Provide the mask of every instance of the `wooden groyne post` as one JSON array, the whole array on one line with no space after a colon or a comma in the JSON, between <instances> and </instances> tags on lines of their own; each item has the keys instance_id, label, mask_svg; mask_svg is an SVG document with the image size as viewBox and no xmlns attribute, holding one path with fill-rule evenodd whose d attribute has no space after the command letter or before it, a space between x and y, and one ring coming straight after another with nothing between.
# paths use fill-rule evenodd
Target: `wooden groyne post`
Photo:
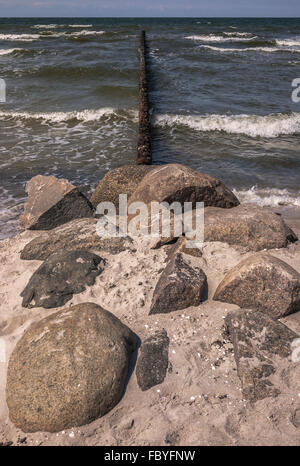
<instances>
[{"instance_id":1,"label":"wooden groyne post","mask_svg":"<svg viewBox=\"0 0 300 466\"><path fill-rule=\"evenodd\" d=\"M146 48L145 31L142 31L140 41L140 65L139 88L139 125L138 134L137 153L138 151L137 160L137 164L144 164L148 165L152 164L151 135L151 127L149 115L148 87L147 82L147 73Z\"/></svg>"}]
</instances>

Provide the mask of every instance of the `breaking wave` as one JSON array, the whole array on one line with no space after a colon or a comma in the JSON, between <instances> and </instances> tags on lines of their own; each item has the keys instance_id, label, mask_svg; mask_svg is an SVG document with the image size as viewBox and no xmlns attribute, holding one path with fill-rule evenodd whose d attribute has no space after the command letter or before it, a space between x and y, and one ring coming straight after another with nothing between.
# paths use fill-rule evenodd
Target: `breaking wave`
<instances>
[{"instance_id":1,"label":"breaking wave","mask_svg":"<svg viewBox=\"0 0 300 466\"><path fill-rule=\"evenodd\" d=\"M212 50L217 52L226 53L233 53L254 52L263 52L267 53L280 52L286 51L291 52L300 52L300 50L296 49L288 49L288 50L277 47L257 47L235 48L224 48L206 45L201 45L200 47L205 49Z\"/></svg>"},{"instance_id":2,"label":"breaking wave","mask_svg":"<svg viewBox=\"0 0 300 466\"><path fill-rule=\"evenodd\" d=\"M243 204L243 202L254 203L263 206L277 207L281 205L289 205L300 206L300 197L290 192L286 189L267 188L263 189L254 186L249 189L239 190L233 189L234 193Z\"/></svg>"},{"instance_id":3,"label":"breaking wave","mask_svg":"<svg viewBox=\"0 0 300 466\"><path fill-rule=\"evenodd\" d=\"M237 41L239 42L244 41L248 41L253 40L257 38L257 36L253 36L251 35L248 37L233 36L225 37L211 34L209 35L197 35L187 36L184 38L196 41L211 42L232 42Z\"/></svg>"},{"instance_id":4,"label":"breaking wave","mask_svg":"<svg viewBox=\"0 0 300 466\"><path fill-rule=\"evenodd\" d=\"M154 117L153 123L158 126L187 126L196 131L208 132L213 131L225 132L231 134L243 134L252 137L256 137L273 138L282 135L290 135L300 133L300 113L295 113L286 114L282 113L266 115L267 116L253 115L216 115L216 114L201 116L196 115L192 116L188 115L158 115Z\"/></svg>"},{"instance_id":5,"label":"breaking wave","mask_svg":"<svg viewBox=\"0 0 300 466\"><path fill-rule=\"evenodd\" d=\"M15 48L11 49L0 49L0 56L2 55L6 55L11 54L15 52L17 52L23 50L18 48Z\"/></svg>"},{"instance_id":6,"label":"breaking wave","mask_svg":"<svg viewBox=\"0 0 300 466\"><path fill-rule=\"evenodd\" d=\"M125 110L121 110L109 107L104 107L104 108L92 110L87 110L68 112L31 113L29 112L6 112L0 111L0 121L7 120L21 120L26 121L35 120L44 123L55 123L76 121L83 122L91 122L100 120L103 118L114 116L125 119L130 119L135 120L137 117L137 111L132 109Z\"/></svg>"}]
</instances>

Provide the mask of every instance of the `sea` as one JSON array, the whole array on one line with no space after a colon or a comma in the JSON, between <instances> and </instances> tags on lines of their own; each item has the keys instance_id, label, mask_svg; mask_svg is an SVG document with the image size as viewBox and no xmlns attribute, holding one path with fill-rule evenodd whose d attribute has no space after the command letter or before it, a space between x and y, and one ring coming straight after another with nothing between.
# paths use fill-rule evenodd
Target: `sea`
<instances>
[{"instance_id":1,"label":"sea","mask_svg":"<svg viewBox=\"0 0 300 466\"><path fill-rule=\"evenodd\" d=\"M25 185L31 177L40 174L66 178L76 185L92 190L108 170L129 163L135 163L137 153L139 46L140 30L146 31L154 164L181 163L219 178L234 191L241 201L276 207L282 205L300 206L300 104L295 80L300 77L300 19L176 18L28 18L24 19L0 18L0 77L6 83L6 102L0 103L0 239L15 235L19 216L26 198Z\"/></svg>"}]
</instances>

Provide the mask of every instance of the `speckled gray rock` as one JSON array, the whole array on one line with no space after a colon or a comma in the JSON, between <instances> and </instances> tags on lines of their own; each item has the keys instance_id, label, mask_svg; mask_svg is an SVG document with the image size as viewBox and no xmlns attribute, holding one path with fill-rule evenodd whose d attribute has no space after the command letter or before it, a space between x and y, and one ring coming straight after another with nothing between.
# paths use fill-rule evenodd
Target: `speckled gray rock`
<instances>
[{"instance_id":1,"label":"speckled gray rock","mask_svg":"<svg viewBox=\"0 0 300 466\"><path fill-rule=\"evenodd\" d=\"M109 171L108 172L99 183L95 189L91 197L91 201L95 209L99 203L108 201L114 204L118 213L119 201L119 194L127 194L128 199L137 187L139 183L144 177L153 167L141 165L126 165Z\"/></svg>"},{"instance_id":2,"label":"speckled gray rock","mask_svg":"<svg viewBox=\"0 0 300 466\"><path fill-rule=\"evenodd\" d=\"M136 375L138 384L142 391L145 391L158 384L160 384L164 381L168 367L168 357L169 339L165 330L158 331L153 335L148 338L142 343L136 369Z\"/></svg>"},{"instance_id":3,"label":"speckled gray rock","mask_svg":"<svg viewBox=\"0 0 300 466\"><path fill-rule=\"evenodd\" d=\"M21 259L26 260L46 260L52 253L60 251L70 251L82 249L87 250L103 251L112 254L117 254L129 248L132 243L132 239L128 237L119 237L101 238L98 234L96 229L97 219L91 218L85 218L83 219L77 219L67 223L48 232L46 232L35 238L27 244L21 252Z\"/></svg>"},{"instance_id":4,"label":"speckled gray rock","mask_svg":"<svg viewBox=\"0 0 300 466\"><path fill-rule=\"evenodd\" d=\"M215 206L225 208L230 208L238 205L239 202L235 195L219 180L209 175L201 173L183 165L177 164L170 164L153 168L142 180L128 201L128 206L134 202L141 201L148 204L154 201L171 203L177 201L182 205L186 202L192 202L194 208L197 202L204 202L205 206Z\"/></svg>"},{"instance_id":5,"label":"speckled gray rock","mask_svg":"<svg viewBox=\"0 0 300 466\"><path fill-rule=\"evenodd\" d=\"M218 241L227 243L231 245L239 245L244 247L249 251L259 251L265 249L272 249L286 247L289 242L295 242L298 238L285 223L281 216L276 214L270 209L248 204L243 204L231 209L223 209L215 207L208 207L205 211L205 226L204 233L205 241Z\"/></svg>"},{"instance_id":6,"label":"speckled gray rock","mask_svg":"<svg viewBox=\"0 0 300 466\"><path fill-rule=\"evenodd\" d=\"M92 217L94 212L93 206L80 190L65 179L58 179L53 176L47 176L37 175L30 180L26 186L26 190L28 198L24 206L24 212L19 221L19 230L27 229L36 230L48 230L68 222L76 218L81 218Z\"/></svg>"},{"instance_id":7,"label":"speckled gray rock","mask_svg":"<svg viewBox=\"0 0 300 466\"><path fill-rule=\"evenodd\" d=\"M214 300L236 304L242 308L253 308L266 313L275 318L279 318L300 310L300 274L290 266L281 260L268 254L261 253L257 253L242 261L230 270L219 285L214 295Z\"/></svg>"},{"instance_id":8,"label":"speckled gray rock","mask_svg":"<svg viewBox=\"0 0 300 466\"><path fill-rule=\"evenodd\" d=\"M197 267L192 267L183 256L180 252L171 259L162 273L156 286L153 297L149 314L166 313L187 308L191 306L197 306L206 298L207 292L207 277L201 268Z\"/></svg>"},{"instance_id":9,"label":"speckled gray rock","mask_svg":"<svg viewBox=\"0 0 300 466\"><path fill-rule=\"evenodd\" d=\"M234 353L237 366L238 375L241 381L242 385L243 394L246 399L254 402L267 397L277 397L287 382L289 371L293 374L298 370L297 364L292 362L290 357L292 352L291 342L299 336L283 324L258 311L247 310L230 313L226 316L225 323L228 332L234 347Z\"/></svg>"},{"instance_id":10,"label":"speckled gray rock","mask_svg":"<svg viewBox=\"0 0 300 466\"><path fill-rule=\"evenodd\" d=\"M89 287L95 283L95 279L103 270L105 262L101 257L82 249L81 251L61 252L52 254L36 271L30 279L27 285L21 294L23 298L22 306L29 308L38 307L51 308L58 307L63 305L72 298L73 294L83 292L88 284Z\"/></svg>"},{"instance_id":11,"label":"speckled gray rock","mask_svg":"<svg viewBox=\"0 0 300 466\"><path fill-rule=\"evenodd\" d=\"M53 432L89 423L105 414L118 403L124 391L131 354L137 346L137 337L132 331L113 315L96 304L83 303L58 312L32 325L25 333L14 349L9 361L7 377L6 395L10 419L19 428L26 432L46 431Z\"/></svg>"}]
</instances>

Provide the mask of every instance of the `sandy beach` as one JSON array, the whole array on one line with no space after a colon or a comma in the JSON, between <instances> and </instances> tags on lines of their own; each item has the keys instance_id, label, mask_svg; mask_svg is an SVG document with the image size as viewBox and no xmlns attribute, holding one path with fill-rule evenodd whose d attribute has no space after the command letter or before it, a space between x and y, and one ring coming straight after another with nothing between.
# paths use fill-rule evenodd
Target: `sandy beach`
<instances>
[{"instance_id":1,"label":"sandy beach","mask_svg":"<svg viewBox=\"0 0 300 466\"><path fill-rule=\"evenodd\" d=\"M294 384L282 386L282 393L276 398L268 398L252 403L243 399L240 382L237 375L232 344L224 333L224 317L238 306L212 301L212 295L228 269L252 253L245 252L239 247L234 247L218 242L204 243L201 258L189 256L189 260L201 266L207 275L209 293L208 300L199 306L167 314L148 315L154 288L165 265L167 253L171 246L165 246L157 250L147 249L147 245L140 239L132 248L117 255L106 254L108 265L95 284L73 298L65 307L84 302L97 303L114 314L143 340L157 330L166 329L170 339L168 372L165 381L145 392L139 390L135 373L132 373L125 393L119 404L105 416L87 425L52 434L46 433L25 434L10 422L5 397L5 387L7 364L1 362L0 407L0 442L18 445L234 445L299 445L299 432L289 419L300 405L299 367L292 375ZM7 361L16 343L32 323L59 310L38 308L29 310L22 307L20 294L32 274L40 265L41 261L25 261L20 259L20 252L29 241L38 236L40 232L28 231L0 243L1 285L1 315L0 330L1 340L5 341ZM281 249L267 251L272 255L284 260L300 273L300 246L298 242ZM300 235L299 210L287 209L286 221ZM281 319L283 323L300 334L300 312Z\"/></svg>"}]
</instances>

